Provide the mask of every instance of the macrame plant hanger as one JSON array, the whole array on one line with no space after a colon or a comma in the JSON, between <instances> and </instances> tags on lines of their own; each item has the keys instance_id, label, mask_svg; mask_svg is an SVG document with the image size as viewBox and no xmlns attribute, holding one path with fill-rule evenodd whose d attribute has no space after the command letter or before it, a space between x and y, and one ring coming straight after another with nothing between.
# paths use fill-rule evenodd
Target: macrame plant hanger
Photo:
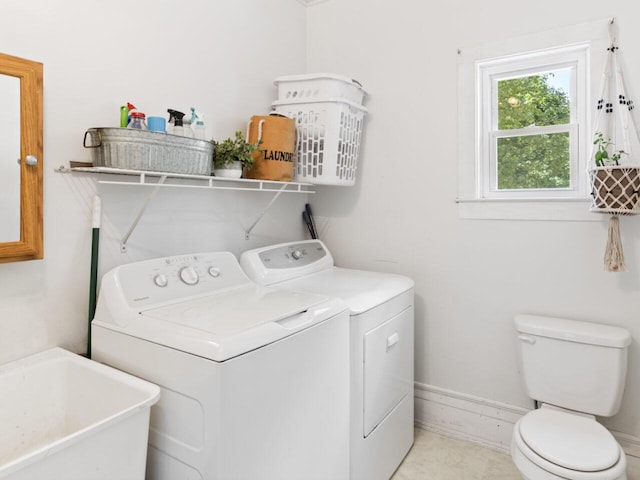
<instances>
[{"instance_id":1,"label":"macrame plant hanger","mask_svg":"<svg viewBox=\"0 0 640 480\"><path fill-rule=\"evenodd\" d=\"M590 208L591 212L610 214L607 244L604 257L604 266L606 271L615 272L625 270L624 256L619 227L619 215L635 215L640 213L639 197L640 191L640 167L634 160L632 153L632 137L638 147L638 135L631 113L635 105L626 95L623 78L618 59L619 55L614 33L614 19L609 24L610 38L610 45L607 49L600 95L597 102L594 126L593 147L590 159L589 176L591 184L593 200Z\"/></svg>"}]
</instances>

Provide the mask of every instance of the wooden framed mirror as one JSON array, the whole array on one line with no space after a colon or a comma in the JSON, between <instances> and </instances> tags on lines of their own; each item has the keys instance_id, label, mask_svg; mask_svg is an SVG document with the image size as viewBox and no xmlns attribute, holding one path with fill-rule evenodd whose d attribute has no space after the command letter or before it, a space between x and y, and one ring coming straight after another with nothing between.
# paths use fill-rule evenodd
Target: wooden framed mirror
<instances>
[{"instance_id":1,"label":"wooden framed mirror","mask_svg":"<svg viewBox=\"0 0 640 480\"><path fill-rule=\"evenodd\" d=\"M38 259L43 259L43 64L36 62L0 53L0 263Z\"/></svg>"}]
</instances>

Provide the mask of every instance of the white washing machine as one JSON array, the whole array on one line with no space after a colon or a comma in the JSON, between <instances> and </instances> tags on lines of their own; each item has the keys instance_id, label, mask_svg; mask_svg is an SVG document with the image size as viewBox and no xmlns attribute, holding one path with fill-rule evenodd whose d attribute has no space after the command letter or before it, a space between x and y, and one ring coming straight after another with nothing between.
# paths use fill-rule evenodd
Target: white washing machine
<instances>
[{"instance_id":1,"label":"white washing machine","mask_svg":"<svg viewBox=\"0 0 640 480\"><path fill-rule=\"evenodd\" d=\"M344 366L349 354L348 314L345 303L318 294L288 292L255 284L248 279L231 252L216 252L155 259L121 266L106 274L102 280L92 332L93 358L161 386L161 398L151 411L147 479L158 480L347 479L349 475L349 375Z\"/></svg>"},{"instance_id":2,"label":"white washing machine","mask_svg":"<svg viewBox=\"0 0 640 480\"><path fill-rule=\"evenodd\" d=\"M240 256L241 265L249 277L258 283L287 289L293 294L309 292L341 299L348 304L350 311L351 430L350 479L355 480L385 480L389 479L413 444L414 412L414 337L413 280L404 276L335 267L332 255L319 239L283 244L250 250Z\"/></svg>"}]
</instances>

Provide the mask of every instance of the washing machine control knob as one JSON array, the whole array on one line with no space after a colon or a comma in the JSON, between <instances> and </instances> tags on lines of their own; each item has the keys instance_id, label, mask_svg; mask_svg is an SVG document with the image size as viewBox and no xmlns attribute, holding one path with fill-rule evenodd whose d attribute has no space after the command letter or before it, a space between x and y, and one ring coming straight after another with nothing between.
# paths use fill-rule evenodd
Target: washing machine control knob
<instances>
[{"instance_id":1,"label":"washing machine control knob","mask_svg":"<svg viewBox=\"0 0 640 480\"><path fill-rule=\"evenodd\" d=\"M186 267L183 267L179 272L180 279L187 285L194 285L198 283L199 279L198 274L194 268L190 266Z\"/></svg>"},{"instance_id":2,"label":"washing machine control knob","mask_svg":"<svg viewBox=\"0 0 640 480\"><path fill-rule=\"evenodd\" d=\"M209 266L208 272L210 276L216 278L220 276L221 274L221 272L219 268L212 266L210 268Z\"/></svg>"},{"instance_id":3,"label":"washing machine control knob","mask_svg":"<svg viewBox=\"0 0 640 480\"><path fill-rule=\"evenodd\" d=\"M292 256L294 260L298 260L303 257L303 253L301 250L295 249L297 250L292 251L291 256Z\"/></svg>"},{"instance_id":4,"label":"washing machine control knob","mask_svg":"<svg viewBox=\"0 0 640 480\"><path fill-rule=\"evenodd\" d=\"M166 287L168 284L168 280L165 274L157 274L154 278L153 280L155 284L159 287Z\"/></svg>"}]
</instances>

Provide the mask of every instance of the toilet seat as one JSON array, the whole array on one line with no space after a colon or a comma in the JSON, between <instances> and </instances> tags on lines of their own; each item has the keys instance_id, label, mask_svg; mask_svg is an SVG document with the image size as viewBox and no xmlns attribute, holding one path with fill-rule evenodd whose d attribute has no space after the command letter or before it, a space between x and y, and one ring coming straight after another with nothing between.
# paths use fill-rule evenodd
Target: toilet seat
<instances>
[{"instance_id":1,"label":"toilet seat","mask_svg":"<svg viewBox=\"0 0 640 480\"><path fill-rule=\"evenodd\" d=\"M529 448L539 455L552 463L568 469L589 472L605 470L616 464L620 457L619 445L607 429L597 422L593 416L569 411L546 405L533 411L523 417L520 423L520 435Z\"/></svg>"},{"instance_id":2,"label":"toilet seat","mask_svg":"<svg viewBox=\"0 0 640 480\"><path fill-rule=\"evenodd\" d=\"M569 452L568 445L559 445L563 441L575 441L574 448L578 445L582 447L586 446L588 437L580 438L580 434L567 433L567 429L577 417L586 422L597 423L594 417L544 405L543 407L527 414L517 422L513 432L512 451L512 457L518 468L522 473L526 473L525 478L545 480L567 479L576 480L626 480L626 456L611 434L603 428L605 435L596 427L593 431L596 436L597 448L605 448L608 453L596 462L591 462L585 457L589 454L578 452ZM564 436L564 440L558 439L542 446L540 442L546 435L542 432L542 426L538 429L538 418L542 418L541 423L550 429L550 436L558 434ZM546 455L566 464L572 464L577 468L567 468L544 457L533 449L523 438L522 431L523 422L528 440ZM608 467L595 471L585 471L584 467L591 468L596 464L610 463ZM582 458L588 460L582 467L578 465ZM562 448L557 451L553 450L552 444ZM611 464L607 459L616 458ZM611 452L611 446L614 446L614 453ZM565 415L571 419L565 421ZM579 427L586 424L578 423ZM592 429L587 426L588 432ZM589 452L591 447L586 447ZM546 413L535 413L542 411Z\"/></svg>"}]
</instances>

